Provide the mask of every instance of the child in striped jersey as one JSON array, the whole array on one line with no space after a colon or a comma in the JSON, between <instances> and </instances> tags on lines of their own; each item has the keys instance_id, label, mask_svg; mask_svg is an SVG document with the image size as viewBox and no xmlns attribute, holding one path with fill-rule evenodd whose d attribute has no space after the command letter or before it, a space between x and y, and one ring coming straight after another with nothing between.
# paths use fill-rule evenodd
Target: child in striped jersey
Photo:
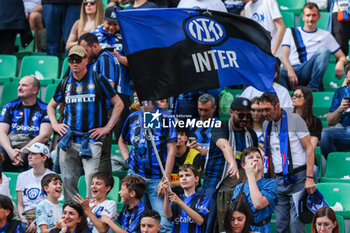
<instances>
[{"instance_id":1,"label":"child in striped jersey","mask_svg":"<svg viewBox=\"0 0 350 233\"><path fill-rule=\"evenodd\" d=\"M141 200L145 192L147 183L141 176L130 175L123 178L121 182L121 189L119 192L121 198L121 202L126 204L122 210L117 219L118 223L123 227L121 228L114 223L112 218L107 216L102 215L101 220L104 223L108 225L111 229L117 233L136 233L140 232L140 218L141 214L146 210Z\"/></svg>"},{"instance_id":2,"label":"child in striped jersey","mask_svg":"<svg viewBox=\"0 0 350 233\"><path fill-rule=\"evenodd\" d=\"M199 182L199 172L192 164L187 164L180 166L178 174L179 172L180 187L184 190L184 194L178 196L174 193L169 191L170 182L164 180L162 184L164 191L164 211L166 217L173 220L174 222L172 233L200 233L205 232L205 224L209 211L209 199L206 194L198 193L196 191L196 187Z\"/></svg>"}]
</instances>

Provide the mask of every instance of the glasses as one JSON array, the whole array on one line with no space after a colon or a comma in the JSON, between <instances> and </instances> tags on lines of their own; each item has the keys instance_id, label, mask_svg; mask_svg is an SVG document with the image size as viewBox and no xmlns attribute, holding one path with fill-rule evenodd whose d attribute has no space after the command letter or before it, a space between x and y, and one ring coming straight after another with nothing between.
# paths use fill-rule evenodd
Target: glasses
<instances>
[{"instance_id":1,"label":"glasses","mask_svg":"<svg viewBox=\"0 0 350 233\"><path fill-rule=\"evenodd\" d=\"M74 64L72 63L80 64L82 62L83 58L79 57L69 57L68 60L69 63Z\"/></svg>"},{"instance_id":2,"label":"glasses","mask_svg":"<svg viewBox=\"0 0 350 233\"><path fill-rule=\"evenodd\" d=\"M82 4L85 6L87 6L89 3L91 6L95 5L96 1L87 1Z\"/></svg>"},{"instance_id":3,"label":"glasses","mask_svg":"<svg viewBox=\"0 0 350 233\"><path fill-rule=\"evenodd\" d=\"M292 94L292 97L300 98L305 96L301 94L300 94Z\"/></svg>"},{"instance_id":4,"label":"glasses","mask_svg":"<svg viewBox=\"0 0 350 233\"><path fill-rule=\"evenodd\" d=\"M237 115L240 120L244 119L246 116L246 120L247 118L248 120L252 118L252 114L250 113L245 114L243 113L238 113L236 112Z\"/></svg>"}]
</instances>

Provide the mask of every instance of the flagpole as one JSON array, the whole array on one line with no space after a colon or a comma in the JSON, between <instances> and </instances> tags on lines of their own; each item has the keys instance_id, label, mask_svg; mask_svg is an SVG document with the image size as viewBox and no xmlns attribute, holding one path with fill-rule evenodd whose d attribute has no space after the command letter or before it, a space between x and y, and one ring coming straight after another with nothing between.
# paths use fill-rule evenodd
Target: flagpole
<instances>
[{"instance_id":1,"label":"flagpole","mask_svg":"<svg viewBox=\"0 0 350 233\"><path fill-rule=\"evenodd\" d=\"M161 160L154 141L153 134L150 128L147 128L147 132L150 138L152 146L156 156L161 172L163 176L164 178L165 176L165 180L168 180ZM142 105L142 101L140 101L141 109L143 117L144 115L144 106ZM172 190L170 186L169 187L169 191L172 192ZM144 117L143 120L145 120ZM142 123L144 123L143 121Z\"/></svg>"}]
</instances>

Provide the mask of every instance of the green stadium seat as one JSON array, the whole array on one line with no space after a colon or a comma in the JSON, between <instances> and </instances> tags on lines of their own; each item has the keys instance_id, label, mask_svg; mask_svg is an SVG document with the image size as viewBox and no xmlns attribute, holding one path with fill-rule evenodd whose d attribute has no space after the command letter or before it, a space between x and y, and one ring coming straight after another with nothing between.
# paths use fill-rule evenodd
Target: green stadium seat
<instances>
[{"instance_id":1,"label":"green stadium seat","mask_svg":"<svg viewBox=\"0 0 350 233\"><path fill-rule=\"evenodd\" d=\"M321 178L321 182L328 182L332 183L336 182L345 183L350 183L350 152L333 152L328 155L327 160L326 169L324 177ZM344 179L344 177L348 177L348 179Z\"/></svg>"},{"instance_id":2,"label":"green stadium seat","mask_svg":"<svg viewBox=\"0 0 350 233\"><path fill-rule=\"evenodd\" d=\"M15 42L15 47L19 48L18 49L18 53L17 51L15 54L18 59L24 58L22 57L29 55L33 52L34 52L35 42L35 35L34 31L32 31L33 37L34 37L30 44L25 48L24 49L22 45L21 44L20 36L21 35L17 34Z\"/></svg>"},{"instance_id":3,"label":"green stadium seat","mask_svg":"<svg viewBox=\"0 0 350 233\"><path fill-rule=\"evenodd\" d=\"M226 88L221 92L220 97L219 105L221 109L219 115L220 120L223 121L227 121L230 117L229 110L232 102L225 104L224 108L222 105L222 98L221 98L223 93L228 92L232 95L233 99L240 96L242 94L243 90L241 89L236 89Z\"/></svg>"},{"instance_id":4,"label":"green stadium seat","mask_svg":"<svg viewBox=\"0 0 350 233\"><path fill-rule=\"evenodd\" d=\"M0 55L0 78L15 77L16 77L17 65L17 57L13 55Z\"/></svg>"},{"instance_id":5,"label":"green stadium seat","mask_svg":"<svg viewBox=\"0 0 350 233\"><path fill-rule=\"evenodd\" d=\"M118 177L114 176L113 175L114 181L114 186L112 190L108 193L107 197L109 200L113 200L116 202L118 202L120 198L119 194L120 186L120 180ZM80 195L85 198L86 196L86 188L85 175L84 175L80 177L78 183L78 190Z\"/></svg>"},{"instance_id":6,"label":"green stadium seat","mask_svg":"<svg viewBox=\"0 0 350 233\"><path fill-rule=\"evenodd\" d=\"M44 96L43 101L44 102L48 104L54 95L58 84L49 84L46 88L45 92L44 93L42 92Z\"/></svg>"},{"instance_id":7,"label":"green stadium seat","mask_svg":"<svg viewBox=\"0 0 350 233\"><path fill-rule=\"evenodd\" d=\"M321 152L320 147L316 147L314 154L315 154L315 164L317 165L319 172L319 180L322 176L322 156L323 156Z\"/></svg>"},{"instance_id":8,"label":"green stadium seat","mask_svg":"<svg viewBox=\"0 0 350 233\"><path fill-rule=\"evenodd\" d=\"M16 82L11 82L4 84L3 89L1 95L0 103L0 107L3 108L5 104L18 98L18 93L17 89L18 87L18 83Z\"/></svg>"},{"instance_id":9,"label":"green stadium seat","mask_svg":"<svg viewBox=\"0 0 350 233\"><path fill-rule=\"evenodd\" d=\"M67 70L69 66L68 61L68 57L66 57L63 62L60 76L60 79L62 79Z\"/></svg>"},{"instance_id":10,"label":"green stadium seat","mask_svg":"<svg viewBox=\"0 0 350 233\"><path fill-rule=\"evenodd\" d=\"M350 200L348 196L350 192L350 184L348 183L317 183L316 187L322 194L329 205L330 206L334 206L338 201L343 207L343 211L335 211L337 215L341 215L344 219L349 219L350 217Z\"/></svg>"},{"instance_id":11,"label":"green stadium seat","mask_svg":"<svg viewBox=\"0 0 350 233\"><path fill-rule=\"evenodd\" d=\"M339 228L339 233L345 233L345 229L344 218L342 216L338 215L336 215L337 220ZM310 231L311 233L312 225L312 224L305 224L305 232L309 233Z\"/></svg>"},{"instance_id":12,"label":"green stadium seat","mask_svg":"<svg viewBox=\"0 0 350 233\"><path fill-rule=\"evenodd\" d=\"M125 204L121 202L117 202L117 214L120 214Z\"/></svg>"},{"instance_id":13,"label":"green stadium seat","mask_svg":"<svg viewBox=\"0 0 350 233\"><path fill-rule=\"evenodd\" d=\"M281 12L282 18L286 27L287 28L291 28L295 27L295 16L293 12L283 11Z\"/></svg>"},{"instance_id":14,"label":"green stadium seat","mask_svg":"<svg viewBox=\"0 0 350 233\"><path fill-rule=\"evenodd\" d=\"M16 188L17 178L20 173L14 172L3 172L9 179L9 184L10 196L11 200L17 204L17 197Z\"/></svg>"},{"instance_id":15,"label":"green stadium seat","mask_svg":"<svg viewBox=\"0 0 350 233\"><path fill-rule=\"evenodd\" d=\"M20 78L21 78L26 75L32 75L36 76L39 80L55 79L59 78L58 77L59 60L58 57L52 56L27 56L23 58L20 70L19 77ZM39 78L38 75L42 75L42 78Z\"/></svg>"},{"instance_id":16,"label":"green stadium seat","mask_svg":"<svg viewBox=\"0 0 350 233\"><path fill-rule=\"evenodd\" d=\"M317 23L317 28L319 28L325 30L326 30L327 23L330 15L330 12L320 12L321 16L320 20ZM303 22L302 17L300 17L298 26L304 26L304 20Z\"/></svg>"},{"instance_id":17,"label":"green stadium seat","mask_svg":"<svg viewBox=\"0 0 350 233\"><path fill-rule=\"evenodd\" d=\"M322 120L322 119L326 119L328 113L331 105L334 93L335 92L314 92L312 93L313 97L313 113L314 115Z\"/></svg>"},{"instance_id":18,"label":"green stadium seat","mask_svg":"<svg viewBox=\"0 0 350 233\"><path fill-rule=\"evenodd\" d=\"M332 91L334 92L337 88L341 87L344 80L343 78L339 80L335 75L335 68L336 64L334 63L329 63L326 70L322 80L324 86L324 90L327 91Z\"/></svg>"},{"instance_id":19,"label":"green stadium seat","mask_svg":"<svg viewBox=\"0 0 350 233\"><path fill-rule=\"evenodd\" d=\"M304 0L277 0L277 2L281 11L289 11L294 13L298 15L301 14L303 6L305 5L306 1Z\"/></svg>"}]
</instances>

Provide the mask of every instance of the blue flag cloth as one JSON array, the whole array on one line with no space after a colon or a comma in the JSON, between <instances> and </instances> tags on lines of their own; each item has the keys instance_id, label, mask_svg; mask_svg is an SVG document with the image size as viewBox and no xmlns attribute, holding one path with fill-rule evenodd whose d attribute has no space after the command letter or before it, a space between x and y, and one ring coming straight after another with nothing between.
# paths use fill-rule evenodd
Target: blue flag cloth
<instances>
[{"instance_id":1,"label":"blue flag cloth","mask_svg":"<svg viewBox=\"0 0 350 233\"><path fill-rule=\"evenodd\" d=\"M166 98L183 93L226 87L226 86L243 84L250 85L264 92L274 92L272 85L275 73L275 59L271 53L270 42L271 38L268 32L257 23L247 18L222 12L197 9L143 9L123 11L116 11L132 78L140 100L154 100Z\"/></svg>"}]
</instances>

